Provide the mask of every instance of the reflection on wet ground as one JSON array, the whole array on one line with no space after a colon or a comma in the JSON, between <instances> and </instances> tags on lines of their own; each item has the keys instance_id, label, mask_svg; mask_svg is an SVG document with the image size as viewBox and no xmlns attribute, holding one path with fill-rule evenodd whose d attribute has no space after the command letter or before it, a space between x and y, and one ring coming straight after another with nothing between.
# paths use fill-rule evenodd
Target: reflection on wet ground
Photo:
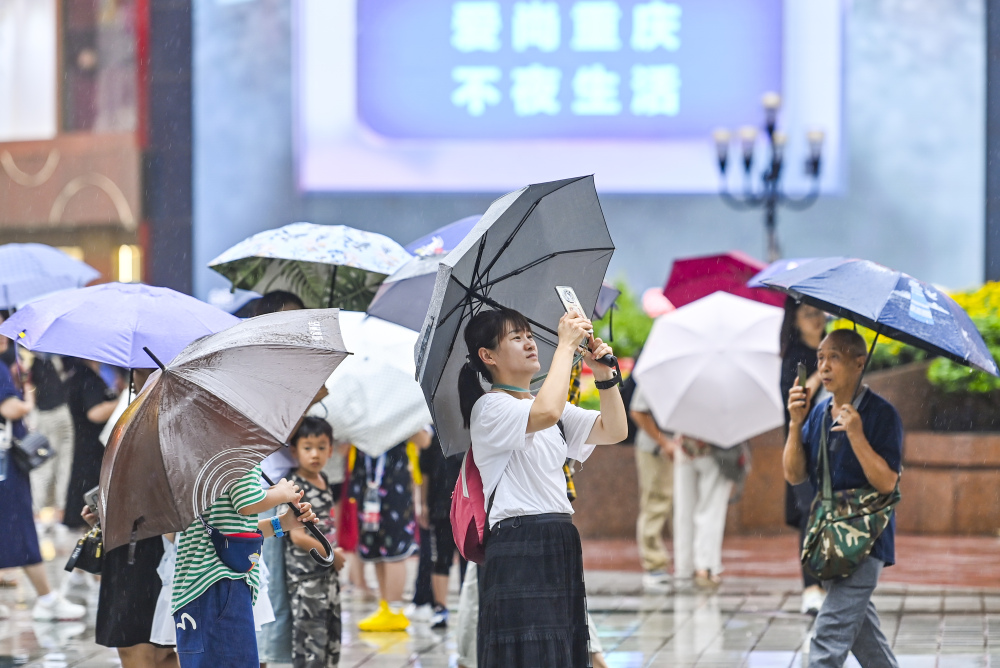
<instances>
[{"instance_id":1,"label":"reflection on wet ground","mask_svg":"<svg viewBox=\"0 0 1000 668\"><path fill-rule=\"evenodd\" d=\"M799 614L800 586L793 571L784 577L753 577L729 574L720 589L711 593L685 589L664 595L641 595L641 575L635 572L590 570L587 574L589 603L611 668L640 667L785 667L806 665L812 618ZM1000 667L1000 587L947 586L887 581L877 591L875 603L902 667ZM113 666L118 663L116 653L93 643L94 595L88 618L80 623L43 624L31 621L30 610L33 595L23 575L17 575L18 587L0 590L0 602L13 609L12 619L0 620L0 666L27 665L49 668ZM458 665L453 630L442 632L430 629L427 623L414 623L407 634L363 634L356 631L356 621L374 610L374 604L345 597L344 644L341 666L370 668L411 666L442 667ZM62 556L50 562L50 574L57 580L61 574ZM753 541L743 544L746 559L753 561ZM452 610L458 605L453 592Z\"/></svg>"}]
</instances>

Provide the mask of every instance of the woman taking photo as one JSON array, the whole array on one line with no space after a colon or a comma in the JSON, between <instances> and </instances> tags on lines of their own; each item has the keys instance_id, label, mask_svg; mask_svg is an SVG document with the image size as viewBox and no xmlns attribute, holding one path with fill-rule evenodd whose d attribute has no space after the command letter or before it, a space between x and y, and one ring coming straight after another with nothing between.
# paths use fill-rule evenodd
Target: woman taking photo
<instances>
[{"instance_id":1,"label":"woman taking photo","mask_svg":"<svg viewBox=\"0 0 1000 668\"><path fill-rule=\"evenodd\" d=\"M782 360L782 369L780 383L781 396L786 398L792 386L798 382L798 364L803 364L806 368L810 407L814 405L822 387L817 370L817 348L825 335L827 320L824 312L808 304L800 304L790 297L786 301L784 318L780 335L780 353ZM804 539L809 519L811 505L816 492L807 481L794 487L786 483L786 501L785 508L786 524L800 531L800 539ZM803 569L803 591L801 609L802 614L817 615L825 597L820 581ZM784 415L785 434L787 438L790 416L786 405Z\"/></svg>"},{"instance_id":2,"label":"woman taking photo","mask_svg":"<svg viewBox=\"0 0 1000 668\"><path fill-rule=\"evenodd\" d=\"M479 668L512 667L590 666L586 601L580 537L571 520L572 508L567 497L563 464L568 457L583 462L598 444L618 443L627 436L627 418L613 370L594 361L612 352L610 346L595 338L583 358L593 371L600 390L601 411L589 411L566 403L574 355L593 327L588 319L566 313L559 322L558 343L547 377L536 396L529 394L530 381L540 370L537 349L527 318L514 310L482 311L469 321L464 335L469 354L458 380L462 416L470 431L474 458L481 473L488 512L489 533L486 539L486 561L481 576L477 651ZM489 392L484 391L482 379L492 386Z\"/></svg>"}]
</instances>

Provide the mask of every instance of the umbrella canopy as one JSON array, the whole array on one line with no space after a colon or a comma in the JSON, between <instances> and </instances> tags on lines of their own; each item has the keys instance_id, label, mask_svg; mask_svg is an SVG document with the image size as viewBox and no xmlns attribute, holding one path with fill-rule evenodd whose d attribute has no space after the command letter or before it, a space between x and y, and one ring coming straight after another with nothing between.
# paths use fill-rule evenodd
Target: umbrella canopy
<instances>
[{"instance_id":1,"label":"umbrella canopy","mask_svg":"<svg viewBox=\"0 0 1000 668\"><path fill-rule=\"evenodd\" d=\"M0 246L0 309L10 309L18 307L40 296L62 290L81 287L101 276L99 271L88 265L51 246L35 243L13 243Z\"/></svg>"},{"instance_id":2,"label":"umbrella canopy","mask_svg":"<svg viewBox=\"0 0 1000 668\"><path fill-rule=\"evenodd\" d=\"M341 225L319 225L300 222L256 234L230 248L209 263L210 267L230 280L234 287L264 293L275 290L286 290L298 295L308 308L337 307L358 310L366 308L383 280L402 266L411 256L402 246L386 236Z\"/></svg>"},{"instance_id":3,"label":"umbrella canopy","mask_svg":"<svg viewBox=\"0 0 1000 668\"><path fill-rule=\"evenodd\" d=\"M439 262L465 238L482 216L469 216L449 224L421 237L406 246L406 250L415 256L382 283L367 310L369 314L418 332L424 321L434 288Z\"/></svg>"},{"instance_id":4,"label":"umbrella canopy","mask_svg":"<svg viewBox=\"0 0 1000 668\"><path fill-rule=\"evenodd\" d=\"M446 455L463 452L470 446L469 431L462 426L457 390L458 373L468 354L464 340L464 329L469 319L482 309L511 308L523 313L532 324L543 370L549 366L557 341L556 327L564 309L554 289L557 284L573 286L586 312L593 312L614 247L603 216L592 176L528 186L497 199L465 239L440 262L433 296L416 348L418 377Z\"/></svg>"},{"instance_id":5,"label":"umbrella canopy","mask_svg":"<svg viewBox=\"0 0 1000 668\"><path fill-rule=\"evenodd\" d=\"M445 226L413 242L405 247L416 256L382 283L368 308L369 314L419 332L424 322L434 289L438 266L442 258L468 235L481 216L470 216ZM609 284L603 283L594 311L594 319L603 319L621 292Z\"/></svg>"},{"instance_id":6,"label":"umbrella canopy","mask_svg":"<svg viewBox=\"0 0 1000 668\"><path fill-rule=\"evenodd\" d=\"M728 253L675 260L663 293L675 307L679 308L718 291L722 291L766 304L781 305L785 299L765 289L747 287L747 280L767 267L764 263L740 251L730 251Z\"/></svg>"},{"instance_id":7,"label":"umbrella canopy","mask_svg":"<svg viewBox=\"0 0 1000 668\"><path fill-rule=\"evenodd\" d=\"M656 319L633 373L661 429L685 434L723 447L730 447L783 424L783 402L780 392L779 334L783 316L782 309L722 292L717 292Z\"/></svg>"},{"instance_id":8,"label":"umbrella canopy","mask_svg":"<svg viewBox=\"0 0 1000 668\"><path fill-rule=\"evenodd\" d=\"M431 422L431 417L419 385L414 378L413 348L418 334L406 328L362 313L341 312L340 326L345 343L355 354L342 362L326 384L329 394L310 410L310 414L326 419L332 426L336 440L353 443L360 450L372 456L378 456Z\"/></svg>"},{"instance_id":9,"label":"umbrella canopy","mask_svg":"<svg viewBox=\"0 0 1000 668\"><path fill-rule=\"evenodd\" d=\"M991 374L999 375L997 365L983 339L967 313L952 299L940 290L909 275L866 260L839 257L818 259L765 280L767 286L820 309L849 319L883 335Z\"/></svg>"},{"instance_id":10,"label":"umbrella canopy","mask_svg":"<svg viewBox=\"0 0 1000 668\"><path fill-rule=\"evenodd\" d=\"M299 310L275 313L249 319L219 333L199 339L183 350L168 366L152 375L138 397L126 410L111 434L103 461L100 480L99 512L106 550L129 542L184 529L234 482L287 441L325 381L347 354L338 327L338 310Z\"/></svg>"},{"instance_id":11,"label":"umbrella canopy","mask_svg":"<svg viewBox=\"0 0 1000 668\"><path fill-rule=\"evenodd\" d=\"M767 288L767 285L762 281L780 273L794 269L807 263L812 261L817 258L788 258L778 260L769 264L762 270L750 278L746 284L748 288Z\"/></svg>"},{"instance_id":12,"label":"umbrella canopy","mask_svg":"<svg viewBox=\"0 0 1000 668\"><path fill-rule=\"evenodd\" d=\"M78 357L126 368L151 368L155 366L142 347L148 347L163 359L171 359L193 341L237 324L239 319L214 306L170 289L139 284L108 283L54 294L31 303L18 311L0 326L0 333L14 340L29 350Z\"/></svg>"}]
</instances>

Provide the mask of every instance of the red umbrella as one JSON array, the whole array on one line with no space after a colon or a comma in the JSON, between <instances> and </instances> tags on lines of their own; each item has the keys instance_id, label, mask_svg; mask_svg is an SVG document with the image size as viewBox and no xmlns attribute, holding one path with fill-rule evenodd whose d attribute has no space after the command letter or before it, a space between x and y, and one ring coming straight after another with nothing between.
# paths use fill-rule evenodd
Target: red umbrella
<instances>
[{"instance_id":1,"label":"red umbrella","mask_svg":"<svg viewBox=\"0 0 1000 668\"><path fill-rule=\"evenodd\" d=\"M765 268L767 264L739 251L732 251L722 254L675 260L668 280L663 293L675 307L679 308L717 291L722 291L763 303L782 307L786 296L771 290L759 288L749 288L745 285L749 279Z\"/></svg>"}]
</instances>

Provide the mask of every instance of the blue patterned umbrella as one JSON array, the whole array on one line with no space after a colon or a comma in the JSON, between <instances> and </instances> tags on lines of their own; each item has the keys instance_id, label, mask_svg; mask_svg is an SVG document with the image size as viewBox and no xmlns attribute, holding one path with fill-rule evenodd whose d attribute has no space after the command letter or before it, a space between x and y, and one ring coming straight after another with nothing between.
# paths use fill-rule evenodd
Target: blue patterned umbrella
<instances>
[{"instance_id":1,"label":"blue patterned umbrella","mask_svg":"<svg viewBox=\"0 0 1000 668\"><path fill-rule=\"evenodd\" d=\"M866 260L846 258L821 258L764 280L764 284L820 309L847 318L876 332L876 340L881 335L912 345L998 377L998 367L983 339L969 316L955 301L938 289L909 275Z\"/></svg>"},{"instance_id":2,"label":"blue patterned umbrella","mask_svg":"<svg viewBox=\"0 0 1000 668\"><path fill-rule=\"evenodd\" d=\"M320 225L300 222L256 234L237 244L210 262L209 267L231 280L233 287L264 293L275 290L287 290L299 296L308 308L337 307L352 310L365 310L382 281L412 257L402 246L386 236L341 225Z\"/></svg>"},{"instance_id":3,"label":"blue patterned umbrella","mask_svg":"<svg viewBox=\"0 0 1000 668\"><path fill-rule=\"evenodd\" d=\"M51 246L34 243L17 244L13 243L0 246L0 309L8 309L20 306L40 296L61 290L81 287L100 276L100 272L88 265Z\"/></svg>"}]
</instances>

